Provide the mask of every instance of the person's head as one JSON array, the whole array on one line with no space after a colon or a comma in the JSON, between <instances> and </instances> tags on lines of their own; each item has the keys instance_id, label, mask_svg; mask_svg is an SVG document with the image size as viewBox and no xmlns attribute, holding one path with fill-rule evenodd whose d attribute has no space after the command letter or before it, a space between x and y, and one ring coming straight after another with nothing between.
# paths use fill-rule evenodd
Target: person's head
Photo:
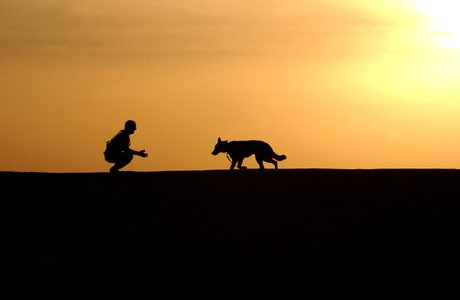
<instances>
[{"instance_id":1,"label":"person's head","mask_svg":"<svg viewBox=\"0 0 460 300\"><path fill-rule=\"evenodd\" d=\"M135 121L131 120L129 120L125 122L125 130L130 133L134 133L134 132L136 129L136 125Z\"/></svg>"}]
</instances>

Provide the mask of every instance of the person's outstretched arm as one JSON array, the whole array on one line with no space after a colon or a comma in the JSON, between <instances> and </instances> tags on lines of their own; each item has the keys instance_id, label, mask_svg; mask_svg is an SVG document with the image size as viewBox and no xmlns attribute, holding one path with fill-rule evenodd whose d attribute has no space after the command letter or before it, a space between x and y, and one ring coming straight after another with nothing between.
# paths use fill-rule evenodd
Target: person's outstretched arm
<instances>
[{"instance_id":1,"label":"person's outstretched arm","mask_svg":"<svg viewBox=\"0 0 460 300\"><path fill-rule=\"evenodd\" d=\"M132 154L135 155L143 157L147 157L148 155L149 154L144 151L146 150L142 150L138 151L130 149Z\"/></svg>"}]
</instances>

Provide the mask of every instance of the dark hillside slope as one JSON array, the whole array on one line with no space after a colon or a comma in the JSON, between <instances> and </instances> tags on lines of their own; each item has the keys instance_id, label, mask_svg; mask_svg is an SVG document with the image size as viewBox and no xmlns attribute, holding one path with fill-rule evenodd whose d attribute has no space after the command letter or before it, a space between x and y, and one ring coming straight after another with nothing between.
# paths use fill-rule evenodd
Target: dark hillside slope
<instances>
[{"instance_id":1,"label":"dark hillside slope","mask_svg":"<svg viewBox=\"0 0 460 300\"><path fill-rule=\"evenodd\" d=\"M115 175L103 173L87 174L23 173L0 172L0 177L5 186L13 217L10 226L19 256L16 262L18 268L67 272L97 272L142 271L158 275L165 279L212 280L231 282L268 282L280 280L300 280L311 275L350 274L429 276L456 271L459 267L460 209L460 170L401 170L395 169L367 170L293 169L284 170L146 172L128 172Z\"/></svg>"}]
</instances>

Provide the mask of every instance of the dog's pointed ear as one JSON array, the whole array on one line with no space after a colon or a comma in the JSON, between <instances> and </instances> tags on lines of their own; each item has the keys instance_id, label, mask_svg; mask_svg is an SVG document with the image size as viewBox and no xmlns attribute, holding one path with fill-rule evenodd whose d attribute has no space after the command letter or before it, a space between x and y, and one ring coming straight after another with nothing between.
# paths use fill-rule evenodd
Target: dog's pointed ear
<instances>
[{"instance_id":1,"label":"dog's pointed ear","mask_svg":"<svg viewBox=\"0 0 460 300\"><path fill-rule=\"evenodd\" d=\"M221 142L221 138L219 136L218 140L219 144Z\"/></svg>"}]
</instances>

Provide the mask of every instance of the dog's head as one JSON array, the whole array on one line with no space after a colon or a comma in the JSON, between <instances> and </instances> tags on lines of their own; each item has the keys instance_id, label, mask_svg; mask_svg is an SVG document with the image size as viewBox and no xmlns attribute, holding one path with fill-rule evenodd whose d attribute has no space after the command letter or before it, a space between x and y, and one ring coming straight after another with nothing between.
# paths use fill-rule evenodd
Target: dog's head
<instances>
[{"instance_id":1,"label":"dog's head","mask_svg":"<svg viewBox=\"0 0 460 300\"><path fill-rule=\"evenodd\" d=\"M227 145L228 141L222 141L220 137L219 137L217 142L215 146L213 152L212 150L212 155L216 155L222 152L222 153L226 152Z\"/></svg>"}]
</instances>

